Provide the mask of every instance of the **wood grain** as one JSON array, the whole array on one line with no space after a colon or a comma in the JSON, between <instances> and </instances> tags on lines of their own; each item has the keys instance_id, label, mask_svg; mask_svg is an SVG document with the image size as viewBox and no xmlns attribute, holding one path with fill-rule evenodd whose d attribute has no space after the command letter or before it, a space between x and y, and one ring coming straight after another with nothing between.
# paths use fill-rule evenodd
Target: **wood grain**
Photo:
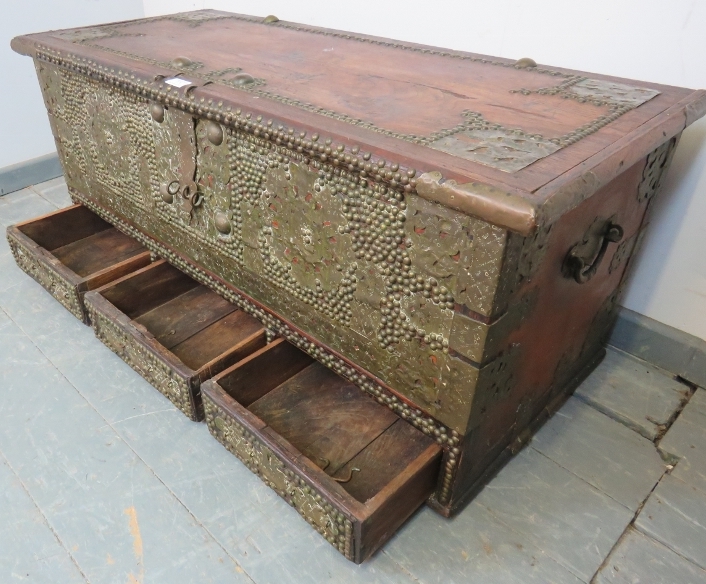
<instances>
[{"instance_id":1,"label":"wood grain","mask_svg":"<svg viewBox=\"0 0 706 584\"><path fill-rule=\"evenodd\" d=\"M357 388L319 363L313 363L303 370L249 406L250 410L328 473L333 475L398 419L389 409L380 407Z\"/></svg>"},{"instance_id":2,"label":"wood grain","mask_svg":"<svg viewBox=\"0 0 706 584\"><path fill-rule=\"evenodd\" d=\"M248 407L264 395L312 363L313 359L283 339L277 339L269 345L261 349L234 366L226 370L216 378L221 387L242 405Z\"/></svg>"},{"instance_id":3,"label":"wood grain","mask_svg":"<svg viewBox=\"0 0 706 584\"><path fill-rule=\"evenodd\" d=\"M55 249L51 252L58 260L81 277L87 277L106 268L130 258L145 251L143 246L135 240L125 235L116 229L111 227L84 238Z\"/></svg>"}]
</instances>

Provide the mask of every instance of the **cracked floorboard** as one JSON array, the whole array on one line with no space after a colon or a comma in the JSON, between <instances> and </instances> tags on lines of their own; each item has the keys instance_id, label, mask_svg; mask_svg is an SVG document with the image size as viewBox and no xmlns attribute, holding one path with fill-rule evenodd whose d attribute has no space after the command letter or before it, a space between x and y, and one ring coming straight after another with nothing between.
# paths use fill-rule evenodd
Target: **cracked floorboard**
<instances>
[{"instance_id":1,"label":"cracked floorboard","mask_svg":"<svg viewBox=\"0 0 706 584\"><path fill-rule=\"evenodd\" d=\"M706 390L689 388L664 371L615 350L532 440L456 518L448 521L423 507L380 552L362 566L351 565L209 435L205 425L191 422L95 338L92 333L16 267L3 237L0 251L0 582L94 583L228 583L337 582L445 584L706 583ZM71 204L62 178L0 198L0 224L7 225Z\"/></svg>"}]
</instances>

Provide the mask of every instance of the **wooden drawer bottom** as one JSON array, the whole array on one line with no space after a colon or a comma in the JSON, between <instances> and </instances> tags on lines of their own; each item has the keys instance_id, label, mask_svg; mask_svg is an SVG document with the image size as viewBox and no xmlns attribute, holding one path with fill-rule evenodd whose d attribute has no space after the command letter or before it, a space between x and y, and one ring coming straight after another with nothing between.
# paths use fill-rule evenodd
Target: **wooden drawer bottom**
<instances>
[{"instance_id":1,"label":"wooden drawer bottom","mask_svg":"<svg viewBox=\"0 0 706 584\"><path fill-rule=\"evenodd\" d=\"M432 493L436 484L442 448L433 440L367 396L358 389L281 338L204 383L202 390L207 423L212 434L291 505L320 533L350 560L359 563L379 548Z\"/></svg>"},{"instance_id":2,"label":"wooden drawer bottom","mask_svg":"<svg viewBox=\"0 0 706 584\"><path fill-rule=\"evenodd\" d=\"M266 344L265 330L259 322L209 289L193 280L161 259L144 268L86 295L85 300L94 330L98 338L169 399L192 420L201 420L203 416L200 388L202 382Z\"/></svg>"},{"instance_id":3,"label":"wooden drawer bottom","mask_svg":"<svg viewBox=\"0 0 706 584\"><path fill-rule=\"evenodd\" d=\"M87 324L88 318L83 299L85 292L94 289L150 263L150 254L141 244L116 229L85 207L75 205L7 228L7 238L14 257L19 267L39 283L76 317Z\"/></svg>"}]
</instances>

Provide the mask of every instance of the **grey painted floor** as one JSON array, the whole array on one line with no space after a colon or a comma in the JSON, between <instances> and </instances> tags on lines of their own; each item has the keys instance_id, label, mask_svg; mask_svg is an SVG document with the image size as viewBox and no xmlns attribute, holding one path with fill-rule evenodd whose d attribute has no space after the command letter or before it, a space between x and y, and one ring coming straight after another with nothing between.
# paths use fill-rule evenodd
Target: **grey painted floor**
<instances>
[{"instance_id":1,"label":"grey painted floor","mask_svg":"<svg viewBox=\"0 0 706 584\"><path fill-rule=\"evenodd\" d=\"M204 425L190 422L163 397L93 337L91 329L81 324L15 265L3 237L0 250L0 583L20 582L129 584L334 582L527 584L564 583L706 583L706 390L689 388L652 366L614 350L565 405L461 514L450 521L425 508L421 509L379 553L360 567L346 561L293 511L212 438ZM70 204L62 178L0 198L0 223L7 225Z\"/></svg>"}]
</instances>

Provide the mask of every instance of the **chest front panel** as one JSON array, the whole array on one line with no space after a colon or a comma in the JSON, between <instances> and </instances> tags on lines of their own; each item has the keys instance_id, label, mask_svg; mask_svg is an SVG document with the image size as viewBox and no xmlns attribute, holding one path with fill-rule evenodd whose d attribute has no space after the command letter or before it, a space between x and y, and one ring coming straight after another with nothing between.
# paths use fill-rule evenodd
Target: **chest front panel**
<instances>
[{"instance_id":1,"label":"chest front panel","mask_svg":"<svg viewBox=\"0 0 706 584\"><path fill-rule=\"evenodd\" d=\"M298 152L296 134L280 145L264 137L218 124L172 107L151 103L142 97L39 61L37 68L70 188L175 250L195 264L214 273L318 341L351 360L450 427L463 426L479 370L472 362L450 365L449 340L459 305L472 313L489 316L494 308L507 240L506 230L361 176L343 167L312 159Z\"/></svg>"}]
</instances>

